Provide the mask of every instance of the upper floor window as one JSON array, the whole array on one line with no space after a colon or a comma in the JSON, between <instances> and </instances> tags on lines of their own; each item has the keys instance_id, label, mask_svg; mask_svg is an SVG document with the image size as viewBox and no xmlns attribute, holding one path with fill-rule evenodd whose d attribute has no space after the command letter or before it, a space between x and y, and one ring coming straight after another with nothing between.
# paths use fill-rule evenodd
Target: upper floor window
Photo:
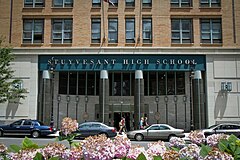
<instances>
[{"instance_id":1,"label":"upper floor window","mask_svg":"<svg viewBox=\"0 0 240 160\"><path fill-rule=\"evenodd\" d=\"M73 7L73 0L53 0L53 7Z\"/></svg>"},{"instance_id":2,"label":"upper floor window","mask_svg":"<svg viewBox=\"0 0 240 160\"><path fill-rule=\"evenodd\" d=\"M192 5L192 0L171 0L171 7L191 7Z\"/></svg>"},{"instance_id":3,"label":"upper floor window","mask_svg":"<svg viewBox=\"0 0 240 160\"><path fill-rule=\"evenodd\" d=\"M200 0L200 3L201 7L220 7L221 5L221 0Z\"/></svg>"},{"instance_id":4,"label":"upper floor window","mask_svg":"<svg viewBox=\"0 0 240 160\"><path fill-rule=\"evenodd\" d=\"M134 7L135 5L135 0L126 0L125 3L126 7Z\"/></svg>"},{"instance_id":5,"label":"upper floor window","mask_svg":"<svg viewBox=\"0 0 240 160\"><path fill-rule=\"evenodd\" d=\"M94 43L100 43L101 41L101 19L99 18L92 18L91 23L91 42Z\"/></svg>"},{"instance_id":6,"label":"upper floor window","mask_svg":"<svg viewBox=\"0 0 240 160\"><path fill-rule=\"evenodd\" d=\"M34 19L36 20L30 19L26 19L24 20L23 21L23 43L32 43L30 44L37 43L43 43L44 27L44 20L42 19Z\"/></svg>"},{"instance_id":7,"label":"upper floor window","mask_svg":"<svg viewBox=\"0 0 240 160\"><path fill-rule=\"evenodd\" d=\"M52 43L61 43L59 44L68 43L72 43L72 19L53 19L52 22Z\"/></svg>"},{"instance_id":8,"label":"upper floor window","mask_svg":"<svg viewBox=\"0 0 240 160\"><path fill-rule=\"evenodd\" d=\"M142 23L143 26L142 27L143 31L142 29L143 34L142 32L143 39L143 43L152 43L152 19L150 18L143 18Z\"/></svg>"},{"instance_id":9,"label":"upper floor window","mask_svg":"<svg viewBox=\"0 0 240 160\"><path fill-rule=\"evenodd\" d=\"M172 39L171 37L172 43L181 43L179 44L186 43L192 43L193 41L193 34L192 30L193 30L192 24L192 20L190 19L172 19L171 21L171 25Z\"/></svg>"},{"instance_id":10,"label":"upper floor window","mask_svg":"<svg viewBox=\"0 0 240 160\"><path fill-rule=\"evenodd\" d=\"M118 19L116 18L109 18L108 23L108 42L111 43L118 43Z\"/></svg>"},{"instance_id":11,"label":"upper floor window","mask_svg":"<svg viewBox=\"0 0 240 160\"><path fill-rule=\"evenodd\" d=\"M142 6L145 7L151 7L152 5L152 0L142 0Z\"/></svg>"},{"instance_id":12,"label":"upper floor window","mask_svg":"<svg viewBox=\"0 0 240 160\"><path fill-rule=\"evenodd\" d=\"M101 0L92 0L92 7L101 7Z\"/></svg>"},{"instance_id":13,"label":"upper floor window","mask_svg":"<svg viewBox=\"0 0 240 160\"><path fill-rule=\"evenodd\" d=\"M218 43L222 43L222 34L221 19L202 19L200 20L201 30L201 43L207 43L211 44Z\"/></svg>"},{"instance_id":14,"label":"upper floor window","mask_svg":"<svg viewBox=\"0 0 240 160\"><path fill-rule=\"evenodd\" d=\"M126 38L126 43L135 43L135 19L133 18L126 18L125 22L126 22L125 26L126 36L125 34Z\"/></svg>"},{"instance_id":15,"label":"upper floor window","mask_svg":"<svg viewBox=\"0 0 240 160\"><path fill-rule=\"evenodd\" d=\"M24 0L24 7L34 8L35 7L44 7L44 0Z\"/></svg>"}]
</instances>

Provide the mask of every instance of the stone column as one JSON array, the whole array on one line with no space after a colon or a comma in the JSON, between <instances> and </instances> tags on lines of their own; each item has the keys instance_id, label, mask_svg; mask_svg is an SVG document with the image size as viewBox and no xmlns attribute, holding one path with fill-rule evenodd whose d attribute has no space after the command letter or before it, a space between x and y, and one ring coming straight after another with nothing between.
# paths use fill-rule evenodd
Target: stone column
<instances>
[{"instance_id":1,"label":"stone column","mask_svg":"<svg viewBox=\"0 0 240 160\"><path fill-rule=\"evenodd\" d=\"M101 120L102 120L102 122L108 125L109 121L109 86L108 71L106 70L102 70L100 73L100 84L99 101L100 111L99 115Z\"/></svg>"},{"instance_id":2,"label":"stone column","mask_svg":"<svg viewBox=\"0 0 240 160\"><path fill-rule=\"evenodd\" d=\"M141 116L143 116L145 111L144 110L144 83L143 74L142 70L136 70L135 73L135 87L134 104L134 115L135 129L138 128L139 128L139 124Z\"/></svg>"},{"instance_id":3,"label":"stone column","mask_svg":"<svg viewBox=\"0 0 240 160\"><path fill-rule=\"evenodd\" d=\"M201 91L202 78L201 71L199 70L195 71L194 70L193 87L193 121L194 129L201 129L203 126L202 122L203 123L204 122L203 117L203 111L204 111L203 107L204 107L201 102L202 102Z\"/></svg>"}]
</instances>

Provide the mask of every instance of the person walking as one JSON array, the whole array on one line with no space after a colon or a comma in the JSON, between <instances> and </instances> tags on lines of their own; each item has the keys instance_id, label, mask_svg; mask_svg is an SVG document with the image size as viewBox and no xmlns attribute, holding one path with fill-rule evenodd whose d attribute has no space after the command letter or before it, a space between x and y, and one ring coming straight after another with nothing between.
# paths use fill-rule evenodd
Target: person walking
<instances>
[{"instance_id":1,"label":"person walking","mask_svg":"<svg viewBox=\"0 0 240 160\"><path fill-rule=\"evenodd\" d=\"M126 118L122 117L119 123L119 129L120 127L119 132L119 134L122 134L123 131L125 133L126 132L125 119Z\"/></svg>"},{"instance_id":2,"label":"person walking","mask_svg":"<svg viewBox=\"0 0 240 160\"><path fill-rule=\"evenodd\" d=\"M139 127L140 129L144 129L144 118L142 116L141 119L139 123Z\"/></svg>"},{"instance_id":3,"label":"person walking","mask_svg":"<svg viewBox=\"0 0 240 160\"><path fill-rule=\"evenodd\" d=\"M144 119L144 124L143 122L144 126L143 124L144 129L148 127L149 126L148 122L148 118L146 116Z\"/></svg>"}]
</instances>

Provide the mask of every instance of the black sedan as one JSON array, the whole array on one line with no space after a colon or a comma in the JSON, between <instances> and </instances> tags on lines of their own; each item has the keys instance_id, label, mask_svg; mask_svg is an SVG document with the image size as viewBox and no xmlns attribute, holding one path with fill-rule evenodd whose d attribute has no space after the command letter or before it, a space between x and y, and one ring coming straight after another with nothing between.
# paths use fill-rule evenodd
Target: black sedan
<instances>
[{"instance_id":1,"label":"black sedan","mask_svg":"<svg viewBox=\"0 0 240 160\"><path fill-rule=\"evenodd\" d=\"M78 130L75 132L79 134L76 138L85 138L89 136L91 136L103 134L107 136L108 137L115 137L117 134L117 132L115 128L113 127L111 127L99 122L85 122L81 124L80 123Z\"/></svg>"},{"instance_id":2,"label":"black sedan","mask_svg":"<svg viewBox=\"0 0 240 160\"><path fill-rule=\"evenodd\" d=\"M220 124L216 124L211 126L206 129L201 130L204 132L205 136L208 136L214 134L226 134L230 135L233 134L237 137L240 138L240 126L239 124L229 123L224 123Z\"/></svg>"},{"instance_id":3,"label":"black sedan","mask_svg":"<svg viewBox=\"0 0 240 160\"><path fill-rule=\"evenodd\" d=\"M37 120L26 119L23 119L16 121L8 125L1 125L0 128L0 136L11 135L22 135L27 136L29 135L35 138L42 136L46 136L50 134L54 134L56 131L56 129L50 126L45 125L41 122Z\"/></svg>"}]
</instances>

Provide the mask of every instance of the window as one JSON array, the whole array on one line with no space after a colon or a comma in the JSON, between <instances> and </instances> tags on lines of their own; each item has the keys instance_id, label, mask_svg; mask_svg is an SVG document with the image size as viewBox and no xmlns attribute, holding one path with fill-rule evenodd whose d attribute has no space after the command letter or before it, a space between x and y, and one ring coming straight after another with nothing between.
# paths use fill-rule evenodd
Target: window
<instances>
[{"instance_id":1,"label":"window","mask_svg":"<svg viewBox=\"0 0 240 160\"><path fill-rule=\"evenodd\" d=\"M30 44L37 43L43 43L43 38L44 32L43 34L44 30L44 20L40 19L36 19L34 20L30 19L27 19L23 20L23 43L32 43Z\"/></svg>"},{"instance_id":2,"label":"window","mask_svg":"<svg viewBox=\"0 0 240 160\"><path fill-rule=\"evenodd\" d=\"M53 19L52 22L52 43L57 43L61 44L66 43L72 43L72 19Z\"/></svg>"},{"instance_id":3,"label":"window","mask_svg":"<svg viewBox=\"0 0 240 160\"><path fill-rule=\"evenodd\" d=\"M73 7L73 0L53 0L53 7Z\"/></svg>"},{"instance_id":4,"label":"window","mask_svg":"<svg viewBox=\"0 0 240 160\"><path fill-rule=\"evenodd\" d=\"M99 18L93 18L91 22L92 23L91 26L91 42L94 43L100 43L101 41L101 19Z\"/></svg>"},{"instance_id":5,"label":"window","mask_svg":"<svg viewBox=\"0 0 240 160\"><path fill-rule=\"evenodd\" d=\"M201 0L200 2L200 6L203 7L220 7L221 5L221 0Z\"/></svg>"},{"instance_id":6,"label":"window","mask_svg":"<svg viewBox=\"0 0 240 160\"><path fill-rule=\"evenodd\" d=\"M109 76L109 82L110 96L131 96L135 93L131 91L132 85L133 87L134 82L132 82L134 79L133 73L110 73Z\"/></svg>"},{"instance_id":7,"label":"window","mask_svg":"<svg viewBox=\"0 0 240 160\"><path fill-rule=\"evenodd\" d=\"M44 0L24 0L24 7L34 8L37 7L44 7Z\"/></svg>"},{"instance_id":8,"label":"window","mask_svg":"<svg viewBox=\"0 0 240 160\"><path fill-rule=\"evenodd\" d=\"M172 37L172 43L181 43L179 44L186 43L191 43L193 42L192 21L191 19L172 19L171 23Z\"/></svg>"},{"instance_id":9,"label":"window","mask_svg":"<svg viewBox=\"0 0 240 160\"><path fill-rule=\"evenodd\" d=\"M142 6L145 7L151 7L152 5L152 0L142 0Z\"/></svg>"},{"instance_id":10,"label":"window","mask_svg":"<svg viewBox=\"0 0 240 160\"><path fill-rule=\"evenodd\" d=\"M191 7L192 5L192 0L171 0L171 7Z\"/></svg>"},{"instance_id":11,"label":"window","mask_svg":"<svg viewBox=\"0 0 240 160\"><path fill-rule=\"evenodd\" d=\"M143 39L143 43L152 43L152 19L150 18L145 18L141 21L143 21L142 25L143 31L142 30L143 34L142 32Z\"/></svg>"},{"instance_id":12,"label":"window","mask_svg":"<svg viewBox=\"0 0 240 160\"><path fill-rule=\"evenodd\" d=\"M118 43L118 19L116 18L109 18L108 25L108 42L111 43Z\"/></svg>"},{"instance_id":13,"label":"window","mask_svg":"<svg viewBox=\"0 0 240 160\"><path fill-rule=\"evenodd\" d=\"M92 7L101 7L101 0L92 0Z\"/></svg>"},{"instance_id":14,"label":"window","mask_svg":"<svg viewBox=\"0 0 240 160\"><path fill-rule=\"evenodd\" d=\"M144 85L144 94L145 96L164 95L184 95L185 93L185 73L183 72L153 72L149 71L151 72L145 72L143 73Z\"/></svg>"},{"instance_id":15,"label":"window","mask_svg":"<svg viewBox=\"0 0 240 160\"><path fill-rule=\"evenodd\" d=\"M125 28L126 26L126 36L125 34L126 38L126 43L135 43L135 19L133 18L126 18L125 22L126 20Z\"/></svg>"},{"instance_id":16,"label":"window","mask_svg":"<svg viewBox=\"0 0 240 160\"><path fill-rule=\"evenodd\" d=\"M221 23L221 19L202 19L200 20L201 26L201 43L207 43L211 44L218 43L222 43L222 32Z\"/></svg>"},{"instance_id":17,"label":"window","mask_svg":"<svg viewBox=\"0 0 240 160\"><path fill-rule=\"evenodd\" d=\"M126 0L125 3L126 7L134 7L135 5L135 0Z\"/></svg>"}]
</instances>

